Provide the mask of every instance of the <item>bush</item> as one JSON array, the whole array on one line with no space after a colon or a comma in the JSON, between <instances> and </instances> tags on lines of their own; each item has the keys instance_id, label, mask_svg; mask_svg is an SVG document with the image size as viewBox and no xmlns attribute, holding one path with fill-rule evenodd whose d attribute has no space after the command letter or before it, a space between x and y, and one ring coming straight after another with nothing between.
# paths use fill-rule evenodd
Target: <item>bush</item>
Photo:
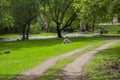
<instances>
[{"instance_id":1,"label":"bush","mask_svg":"<svg viewBox=\"0 0 120 80\"><path fill-rule=\"evenodd\" d=\"M119 34L120 34L120 30L116 32L118 33Z\"/></svg>"}]
</instances>

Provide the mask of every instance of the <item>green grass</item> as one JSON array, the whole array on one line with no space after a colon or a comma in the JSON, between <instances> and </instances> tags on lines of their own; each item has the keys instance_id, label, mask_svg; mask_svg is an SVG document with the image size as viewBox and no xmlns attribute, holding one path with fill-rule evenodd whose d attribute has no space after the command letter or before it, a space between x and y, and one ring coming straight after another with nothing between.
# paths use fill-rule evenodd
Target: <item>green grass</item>
<instances>
[{"instance_id":1,"label":"green grass","mask_svg":"<svg viewBox=\"0 0 120 80\"><path fill-rule=\"evenodd\" d=\"M39 34L31 34L31 36L53 36L57 34L55 33L47 33L43 32Z\"/></svg>"},{"instance_id":2,"label":"green grass","mask_svg":"<svg viewBox=\"0 0 120 80\"><path fill-rule=\"evenodd\" d=\"M108 34L117 34L117 31L120 30L120 26L104 26L103 28L108 31Z\"/></svg>"},{"instance_id":3,"label":"green grass","mask_svg":"<svg viewBox=\"0 0 120 80\"><path fill-rule=\"evenodd\" d=\"M57 63L53 66L47 69L47 71L38 79L41 80L60 80L60 73L62 68L67 64L71 62L77 57L84 53L89 51L107 42L101 41L101 43L96 43L94 44L90 47L82 51L77 53L70 57L66 58L62 60L57 61Z\"/></svg>"},{"instance_id":4,"label":"green grass","mask_svg":"<svg viewBox=\"0 0 120 80\"><path fill-rule=\"evenodd\" d=\"M100 29L98 29L101 27L105 30L109 32L106 34L110 34L108 35L113 34L114 35L119 33L116 33L120 30L120 26L99 26L99 28L98 27L95 29L95 32L99 33L100 31Z\"/></svg>"},{"instance_id":5,"label":"green grass","mask_svg":"<svg viewBox=\"0 0 120 80\"><path fill-rule=\"evenodd\" d=\"M116 66L115 65L114 60L112 64L110 61L115 59L119 57L120 57L120 42L117 44L112 46L107 49L100 51L99 53L92 57L92 58L84 67L84 72L90 75L88 76L90 77L86 76L84 77L89 77L84 79L87 80L119 80L114 78L117 77L118 78L120 74L116 71L113 71L112 70L112 67L110 70L110 65ZM106 61L109 61L109 63L106 63ZM120 63L118 63L119 64L120 66ZM118 67L117 65L116 67ZM111 70L112 72L111 74Z\"/></svg>"},{"instance_id":6,"label":"green grass","mask_svg":"<svg viewBox=\"0 0 120 80\"><path fill-rule=\"evenodd\" d=\"M104 38L100 36L101 37L87 37L75 38L71 38L72 43L63 45L61 44L63 40L64 39L56 39L58 38L51 39L35 40L24 41L8 42L0 42L0 55L1 53L0 58L0 78L5 78L2 80L9 80L7 79L13 77L17 74L21 72L29 69L39 64L47 59L51 58L51 57L66 53L67 52L74 50L74 49L82 47L87 45L94 44L98 43L102 41L108 40L110 38ZM4 54L4 50L5 51L8 50L12 53L8 54ZM112 39L114 38L113 36ZM69 62L70 58L68 61ZM116 40L116 37L115 38Z\"/></svg>"},{"instance_id":7,"label":"green grass","mask_svg":"<svg viewBox=\"0 0 120 80\"><path fill-rule=\"evenodd\" d=\"M101 40L98 38L73 38L69 40L73 41L71 42L73 43L63 45L61 44L63 40L64 39L52 39L36 40L24 41L8 42L0 42L0 54L1 52L0 59L0 78L4 78L4 80L8 80L8 78L13 77L17 74L21 72L31 68L39 64L45 60L54 56L56 56L67 52L75 49L78 48L91 44L95 43ZM9 54L3 54L5 50L10 50L11 53Z\"/></svg>"},{"instance_id":8,"label":"green grass","mask_svg":"<svg viewBox=\"0 0 120 80\"><path fill-rule=\"evenodd\" d=\"M20 36L19 34L3 34L5 35L0 35L0 38L12 38Z\"/></svg>"},{"instance_id":9,"label":"green grass","mask_svg":"<svg viewBox=\"0 0 120 80\"><path fill-rule=\"evenodd\" d=\"M106 34L114 34L112 35L117 34L119 33L117 33L119 29L120 31L120 26L100 26L105 30L109 32ZM94 31L99 33L100 31L101 30L97 29Z\"/></svg>"},{"instance_id":10,"label":"green grass","mask_svg":"<svg viewBox=\"0 0 120 80\"><path fill-rule=\"evenodd\" d=\"M1 40L3 38L15 38L21 36L20 34L3 34L5 35L0 35ZM55 36L57 34L55 33L49 33L41 32L43 33L35 34L30 34L30 36Z\"/></svg>"}]
</instances>

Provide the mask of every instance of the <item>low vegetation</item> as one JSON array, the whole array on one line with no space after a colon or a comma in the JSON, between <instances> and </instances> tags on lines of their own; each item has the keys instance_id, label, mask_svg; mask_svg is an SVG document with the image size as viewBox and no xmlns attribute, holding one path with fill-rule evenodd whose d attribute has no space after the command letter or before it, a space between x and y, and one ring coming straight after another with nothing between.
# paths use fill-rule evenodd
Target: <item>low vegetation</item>
<instances>
[{"instance_id":1,"label":"low vegetation","mask_svg":"<svg viewBox=\"0 0 120 80\"><path fill-rule=\"evenodd\" d=\"M120 29L120 27L118 26L105 26L103 27L107 32L108 30L108 34L118 34L118 32Z\"/></svg>"},{"instance_id":2,"label":"low vegetation","mask_svg":"<svg viewBox=\"0 0 120 80\"><path fill-rule=\"evenodd\" d=\"M112 46L105 50L101 51L93 57L92 58L89 62L85 65L84 70L85 73L83 77L83 80L119 80L120 78L119 74L120 76L120 52L119 54L120 50L120 44L115 44L117 45Z\"/></svg>"}]
</instances>

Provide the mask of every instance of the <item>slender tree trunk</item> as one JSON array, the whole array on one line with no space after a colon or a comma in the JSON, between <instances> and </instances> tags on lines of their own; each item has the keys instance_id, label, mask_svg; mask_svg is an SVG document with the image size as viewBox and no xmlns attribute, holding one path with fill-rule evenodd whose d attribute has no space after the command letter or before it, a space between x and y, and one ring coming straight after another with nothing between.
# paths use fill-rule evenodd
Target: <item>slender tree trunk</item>
<instances>
[{"instance_id":1,"label":"slender tree trunk","mask_svg":"<svg viewBox=\"0 0 120 80\"><path fill-rule=\"evenodd\" d=\"M26 29L25 25L22 30L22 40L25 40L25 35Z\"/></svg>"},{"instance_id":2,"label":"slender tree trunk","mask_svg":"<svg viewBox=\"0 0 120 80\"><path fill-rule=\"evenodd\" d=\"M82 19L80 22L80 30L81 32L85 32L86 29L84 28L87 26L84 25Z\"/></svg>"},{"instance_id":3,"label":"slender tree trunk","mask_svg":"<svg viewBox=\"0 0 120 80\"><path fill-rule=\"evenodd\" d=\"M95 16L93 16L94 18L92 28L92 32L94 32L95 28Z\"/></svg>"},{"instance_id":4,"label":"slender tree trunk","mask_svg":"<svg viewBox=\"0 0 120 80\"><path fill-rule=\"evenodd\" d=\"M57 34L58 38L62 38L61 29L60 31L60 26L61 25L57 24Z\"/></svg>"},{"instance_id":5,"label":"slender tree trunk","mask_svg":"<svg viewBox=\"0 0 120 80\"><path fill-rule=\"evenodd\" d=\"M49 24L50 23L46 24L46 34L49 30Z\"/></svg>"},{"instance_id":6,"label":"slender tree trunk","mask_svg":"<svg viewBox=\"0 0 120 80\"><path fill-rule=\"evenodd\" d=\"M93 33L95 29L95 26L93 22L92 31Z\"/></svg>"},{"instance_id":7,"label":"slender tree trunk","mask_svg":"<svg viewBox=\"0 0 120 80\"><path fill-rule=\"evenodd\" d=\"M29 37L30 27L30 24L28 24L26 32L26 38L28 41Z\"/></svg>"},{"instance_id":8,"label":"slender tree trunk","mask_svg":"<svg viewBox=\"0 0 120 80\"><path fill-rule=\"evenodd\" d=\"M45 26L44 30L47 34L48 30L48 25L46 23Z\"/></svg>"},{"instance_id":9,"label":"slender tree trunk","mask_svg":"<svg viewBox=\"0 0 120 80\"><path fill-rule=\"evenodd\" d=\"M86 25L86 31L89 31L89 26L87 22Z\"/></svg>"}]
</instances>

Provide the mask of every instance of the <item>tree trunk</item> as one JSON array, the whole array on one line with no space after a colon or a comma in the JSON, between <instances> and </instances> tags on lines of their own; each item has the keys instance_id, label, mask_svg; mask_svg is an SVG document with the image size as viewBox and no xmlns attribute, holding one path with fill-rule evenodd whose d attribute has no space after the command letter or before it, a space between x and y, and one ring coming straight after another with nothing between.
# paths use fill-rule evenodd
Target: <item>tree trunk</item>
<instances>
[{"instance_id":1,"label":"tree trunk","mask_svg":"<svg viewBox=\"0 0 120 80\"><path fill-rule=\"evenodd\" d=\"M22 40L25 40L25 35L26 29L25 25L22 30Z\"/></svg>"},{"instance_id":2,"label":"tree trunk","mask_svg":"<svg viewBox=\"0 0 120 80\"><path fill-rule=\"evenodd\" d=\"M95 16L93 16L94 18L92 28L92 32L94 32L95 28Z\"/></svg>"},{"instance_id":3,"label":"tree trunk","mask_svg":"<svg viewBox=\"0 0 120 80\"><path fill-rule=\"evenodd\" d=\"M85 27L87 26L84 25L82 19L80 22L80 30L81 32L85 32Z\"/></svg>"},{"instance_id":4,"label":"tree trunk","mask_svg":"<svg viewBox=\"0 0 120 80\"><path fill-rule=\"evenodd\" d=\"M57 36L58 38L62 38L61 29L60 31L60 26L61 25L57 24Z\"/></svg>"},{"instance_id":5,"label":"tree trunk","mask_svg":"<svg viewBox=\"0 0 120 80\"><path fill-rule=\"evenodd\" d=\"M28 24L26 34L26 38L28 41L29 37L30 27L30 24Z\"/></svg>"},{"instance_id":6,"label":"tree trunk","mask_svg":"<svg viewBox=\"0 0 120 80\"><path fill-rule=\"evenodd\" d=\"M93 22L92 31L93 33L95 29L95 26Z\"/></svg>"},{"instance_id":7,"label":"tree trunk","mask_svg":"<svg viewBox=\"0 0 120 80\"><path fill-rule=\"evenodd\" d=\"M58 38L62 38L61 30L57 30L57 34Z\"/></svg>"},{"instance_id":8,"label":"tree trunk","mask_svg":"<svg viewBox=\"0 0 120 80\"><path fill-rule=\"evenodd\" d=\"M49 32L49 24L50 23L46 24L46 33Z\"/></svg>"},{"instance_id":9,"label":"tree trunk","mask_svg":"<svg viewBox=\"0 0 120 80\"><path fill-rule=\"evenodd\" d=\"M87 22L86 25L86 31L89 31L89 26Z\"/></svg>"}]
</instances>

